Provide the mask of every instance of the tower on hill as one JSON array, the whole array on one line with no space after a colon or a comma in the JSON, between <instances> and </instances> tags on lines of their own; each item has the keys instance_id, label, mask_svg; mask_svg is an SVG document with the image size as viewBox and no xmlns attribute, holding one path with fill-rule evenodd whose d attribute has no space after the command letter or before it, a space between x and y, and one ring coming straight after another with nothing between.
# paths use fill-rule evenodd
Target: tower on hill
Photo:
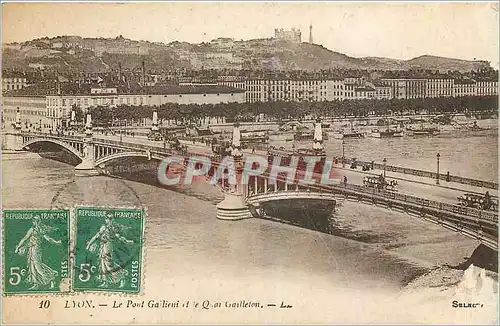
<instances>
[{"instance_id":1,"label":"tower on hill","mask_svg":"<svg viewBox=\"0 0 500 326\"><path fill-rule=\"evenodd\" d=\"M310 29L309 42L311 44L313 44L312 27L312 23L309 28Z\"/></svg>"}]
</instances>

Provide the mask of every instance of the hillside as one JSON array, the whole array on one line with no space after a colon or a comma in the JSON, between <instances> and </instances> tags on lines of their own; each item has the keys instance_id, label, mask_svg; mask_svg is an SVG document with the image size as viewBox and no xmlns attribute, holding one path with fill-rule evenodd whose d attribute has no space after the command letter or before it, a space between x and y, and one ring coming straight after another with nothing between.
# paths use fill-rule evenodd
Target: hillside
<instances>
[{"instance_id":1,"label":"hillside","mask_svg":"<svg viewBox=\"0 0 500 326\"><path fill-rule=\"evenodd\" d=\"M127 39L121 36L112 39L98 38L84 38L77 36L65 36L38 39L21 43L3 44L3 69L19 69L23 70L41 68L58 71L62 73L87 72L102 72L117 68L121 65L123 69L139 69L144 61L149 71L162 71L178 69L250 69L279 70L283 71L294 70L347 69L380 70L398 70L419 69L445 72L449 70L464 72L489 67L489 63L485 61L470 61L426 55L408 60L398 60L389 58L373 57L354 58L328 49L320 45L305 43L299 44L268 39L262 39L242 41L225 41L196 44L184 42L174 42L167 44Z\"/></svg>"},{"instance_id":2,"label":"hillside","mask_svg":"<svg viewBox=\"0 0 500 326\"><path fill-rule=\"evenodd\" d=\"M410 68L416 68L436 70L455 70L466 71L475 70L482 67L489 66L488 62L479 60L474 61L470 61L458 59L449 58L434 56L427 55L423 55L413 59L406 61L406 65Z\"/></svg>"}]
</instances>

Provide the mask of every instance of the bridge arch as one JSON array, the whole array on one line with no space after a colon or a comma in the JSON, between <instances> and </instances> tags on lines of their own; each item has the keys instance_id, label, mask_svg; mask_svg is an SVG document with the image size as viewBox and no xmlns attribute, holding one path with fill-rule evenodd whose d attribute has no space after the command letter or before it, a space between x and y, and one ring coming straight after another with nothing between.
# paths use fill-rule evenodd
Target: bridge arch
<instances>
[{"instance_id":1,"label":"bridge arch","mask_svg":"<svg viewBox=\"0 0 500 326\"><path fill-rule=\"evenodd\" d=\"M161 161L166 158L163 156L151 153L149 156L147 152L141 151L142 152L136 151L127 151L125 152L120 152L105 156L100 158L95 161L95 166L98 167L110 161L122 158L137 157L149 158L156 160ZM212 184L216 189L222 193L226 192L221 185L217 184ZM205 177L206 181L209 182L211 178Z\"/></svg>"},{"instance_id":2,"label":"bridge arch","mask_svg":"<svg viewBox=\"0 0 500 326\"><path fill-rule=\"evenodd\" d=\"M69 151L81 160L83 160L83 154L78 150L77 149L66 142L57 140L56 139L42 138L35 138L27 141L22 144L22 148L25 148L37 143L46 142L55 144L60 146L64 148Z\"/></svg>"}]
</instances>

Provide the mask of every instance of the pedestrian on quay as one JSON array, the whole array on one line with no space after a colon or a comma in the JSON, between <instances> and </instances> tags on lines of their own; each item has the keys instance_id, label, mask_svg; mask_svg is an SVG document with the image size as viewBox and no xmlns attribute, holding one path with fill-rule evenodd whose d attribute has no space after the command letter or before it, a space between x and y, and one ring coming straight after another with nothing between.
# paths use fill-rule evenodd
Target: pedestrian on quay
<instances>
[{"instance_id":1,"label":"pedestrian on quay","mask_svg":"<svg viewBox=\"0 0 500 326\"><path fill-rule=\"evenodd\" d=\"M345 176L343 177L344 187L348 186L347 185L347 177Z\"/></svg>"},{"instance_id":2,"label":"pedestrian on quay","mask_svg":"<svg viewBox=\"0 0 500 326\"><path fill-rule=\"evenodd\" d=\"M486 191L484 199L484 206L483 208L485 209L489 209L491 202L491 200L489 192L490 191Z\"/></svg>"}]
</instances>

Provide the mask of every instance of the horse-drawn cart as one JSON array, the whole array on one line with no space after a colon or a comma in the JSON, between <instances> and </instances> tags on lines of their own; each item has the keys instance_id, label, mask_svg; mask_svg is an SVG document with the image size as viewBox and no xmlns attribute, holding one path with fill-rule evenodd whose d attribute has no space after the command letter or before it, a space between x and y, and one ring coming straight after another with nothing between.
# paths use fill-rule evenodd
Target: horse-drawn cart
<instances>
[{"instance_id":1,"label":"horse-drawn cart","mask_svg":"<svg viewBox=\"0 0 500 326\"><path fill-rule=\"evenodd\" d=\"M397 181L395 180L387 180L382 176L365 176L363 179L363 186L371 188L375 188L379 190L381 190L396 191Z\"/></svg>"}]
</instances>

